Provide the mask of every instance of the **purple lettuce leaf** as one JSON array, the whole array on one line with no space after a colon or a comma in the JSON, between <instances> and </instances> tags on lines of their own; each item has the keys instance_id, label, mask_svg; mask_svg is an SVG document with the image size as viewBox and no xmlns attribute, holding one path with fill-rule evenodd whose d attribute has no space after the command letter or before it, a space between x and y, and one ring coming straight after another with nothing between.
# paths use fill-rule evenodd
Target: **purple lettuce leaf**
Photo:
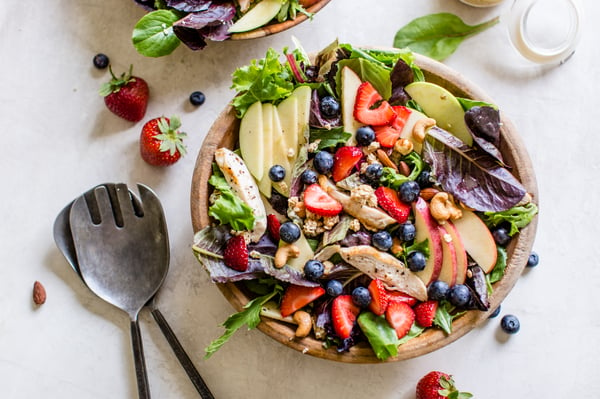
<instances>
[{"instance_id":1,"label":"purple lettuce leaf","mask_svg":"<svg viewBox=\"0 0 600 399\"><path fill-rule=\"evenodd\" d=\"M403 88L414 81L414 73L412 69L405 61L400 58L393 67L390 77L392 88L392 94L388 101L393 105L406 105L410 98L410 97Z\"/></svg>"},{"instance_id":2,"label":"purple lettuce leaf","mask_svg":"<svg viewBox=\"0 0 600 399\"><path fill-rule=\"evenodd\" d=\"M235 7L230 3L224 3L222 4L211 4L209 8L203 11L191 13L178 21L173 26L173 30L176 36L187 46L193 50L203 49L206 45L206 39L217 41L225 40L229 38L228 29L235 15Z\"/></svg>"},{"instance_id":3,"label":"purple lettuce leaf","mask_svg":"<svg viewBox=\"0 0 600 399\"><path fill-rule=\"evenodd\" d=\"M320 99L318 95L317 90L313 90L312 93L309 123L311 127L323 128L328 129L335 127L341 126L341 115L333 118L327 118L323 116L320 110Z\"/></svg>"},{"instance_id":4,"label":"purple lettuce leaf","mask_svg":"<svg viewBox=\"0 0 600 399\"><path fill-rule=\"evenodd\" d=\"M426 162L431 165L432 172L445 191L452 193L456 200L478 211L489 211L496 212L509 209L516 205L526 194L526 190L516 178L492 156L476 147L470 147L451 134L437 127L433 127L428 132L423 150L423 157Z\"/></svg>"},{"instance_id":5,"label":"purple lettuce leaf","mask_svg":"<svg viewBox=\"0 0 600 399\"><path fill-rule=\"evenodd\" d=\"M167 0L166 3L167 6L180 11L188 13L203 11L208 9L212 2L211 0Z\"/></svg>"}]
</instances>

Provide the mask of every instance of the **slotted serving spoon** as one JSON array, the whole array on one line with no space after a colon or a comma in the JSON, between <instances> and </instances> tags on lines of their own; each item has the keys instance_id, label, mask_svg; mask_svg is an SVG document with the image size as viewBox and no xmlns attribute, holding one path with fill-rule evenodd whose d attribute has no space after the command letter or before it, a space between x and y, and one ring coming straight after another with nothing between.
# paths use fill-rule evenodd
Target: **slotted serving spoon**
<instances>
[{"instance_id":1,"label":"slotted serving spoon","mask_svg":"<svg viewBox=\"0 0 600 399\"><path fill-rule=\"evenodd\" d=\"M214 399L214 397L198 371L184 349L162 313L156 306L155 301L156 293L146 304L173 351L195 388L203 399ZM61 210L54 223L53 230L54 239L57 246L69 264L84 282L79 267L69 221L71 207L74 200ZM109 183L97 186L88 191L84 195L91 195L96 188L102 186L108 187L111 193L114 189L114 184ZM139 202L136 196L130 190L131 200ZM136 207L140 208L141 204L137 203Z\"/></svg>"}]
</instances>

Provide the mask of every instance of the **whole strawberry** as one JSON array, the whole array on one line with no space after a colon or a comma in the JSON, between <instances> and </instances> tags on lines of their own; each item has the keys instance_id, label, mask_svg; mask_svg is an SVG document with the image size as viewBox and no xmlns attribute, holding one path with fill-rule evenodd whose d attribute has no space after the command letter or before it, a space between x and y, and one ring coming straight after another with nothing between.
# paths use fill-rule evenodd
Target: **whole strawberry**
<instances>
[{"instance_id":1,"label":"whole strawberry","mask_svg":"<svg viewBox=\"0 0 600 399\"><path fill-rule=\"evenodd\" d=\"M420 379L416 387L416 399L464 399L473 398L472 394L465 392L459 392L456 388L453 380L451 376L445 373L437 371L432 371Z\"/></svg>"},{"instance_id":2,"label":"whole strawberry","mask_svg":"<svg viewBox=\"0 0 600 399\"><path fill-rule=\"evenodd\" d=\"M109 65L109 70L112 77L110 81L102 85L99 92L104 98L104 102L109 110L118 116L127 120L135 122L142 120L146 112L149 95L149 89L146 81L138 77L132 76L132 72L133 66L130 66L129 73L123 73L119 78L115 77L111 67Z\"/></svg>"},{"instance_id":3,"label":"whole strawberry","mask_svg":"<svg viewBox=\"0 0 600 399\"><path fill-rule=\"evenodd\" d=\"M181 125L178 117L174 116L170 118L162 117L152 119L143 126L140 138L140 152L142 157L147 163L157 166L168 166L178 161L186 152L186 148L183 142L183 138L187 136L186 133L178 131Z\"/></svg>"}]
</instances>

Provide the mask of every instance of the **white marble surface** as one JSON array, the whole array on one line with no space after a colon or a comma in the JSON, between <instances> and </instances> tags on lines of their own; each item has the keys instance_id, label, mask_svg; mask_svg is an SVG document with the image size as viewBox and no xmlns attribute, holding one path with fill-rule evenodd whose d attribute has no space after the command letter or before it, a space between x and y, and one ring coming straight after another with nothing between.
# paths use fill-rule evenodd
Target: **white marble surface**
<instances>
[{"instance_id":1,"label":"white marble surface","mask_svg":"<svg viewBox=\"0 0 600 399\"><path fill-rule=\"evenodd\" d=\"M446 62L484 89L516 124L529 150L538 176L541 210L535 247L542 260L537 268L525 272L503 305L503 313L515 313L523 324L520 332L508 339L499 332L499 317L445 348L421 358L389 364L371 365L340 364L303 355L267 338L258 331L240 331L210 360L203 360L203 348L223 330L218 326L233 310L192 256L189 188L195 157L214 118L230 99L230 76L234 68L264 54L267 48L291 46L290 35L298 36L308 51L318 50L336 38L355 44L391 45L397 29L417 16L440 11L454 12L473 24L498 14L505 8L475 9L453 0L334 0L312 21L273 37L244 42L210 43L206 50L195 53L182 46L167 58L151 59L137 55L130 42L131 28L144 12L128 0L37 1L2 0L0 7L0 95L3 151L0 160L2 203L0 210L0 397L7 399L42 398L112 399L136 397L127 316L94 296L83 286L54 245L52 230L54 218L67 202L94 185L107 181L142 182L154 188L163 202L170 231L172 259L170 273L160 295L159 305L217 398L414 398L414 386L421 375L435 369L453 373L460 386L481 398L596 398L600 387L600 333L598 289L600 278L597 218L599 165L597 128L600 52L598 45L600 3L588 0L584 2L585 22L581 43L573 59L560 67L543 70L518 58L500 25L464 42ZM150 82L151 98L146 119L162 115L180 114L188 139L189 155L170 169L156 169L141 161L137 145L142 123L125 122L107 111L97 91L109 72L95 70L91 61L96 52L108 53L117 72L134 63L136 73ZM156 398L199 398L147 310L140 316L152 395ZM37 309L30 298L35 279L46 285L48 300ZM207 103L195 110L186 99L193 89L207 93Z\"/></svg>"}]
</instances>

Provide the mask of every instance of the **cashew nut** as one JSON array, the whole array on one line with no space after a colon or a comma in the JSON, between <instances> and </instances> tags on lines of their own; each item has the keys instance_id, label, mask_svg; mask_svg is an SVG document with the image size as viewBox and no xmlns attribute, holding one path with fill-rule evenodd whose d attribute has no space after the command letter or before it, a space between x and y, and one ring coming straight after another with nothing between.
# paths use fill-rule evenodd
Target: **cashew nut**
<instances>
[{"instance_id":1,"label":"cashew nut","mask_svg":"<svg viewBox=\"0 0 600 399\"><path fill-rule=\"evenodd\" d=\"M293 313L293 319L298 325L295 333L296 337L305 337L309 334L312 329L312 320L310 314L304 311L300 310Z\"/></svg>"},{"instance_id":2,"label":"cashew nut","mask_svg":"<svg viewBox=\"0 0 600 399\"><path fill-rule=\"evenodd\" d=\"M412 135L415 140L420 143L424 142L426 134L426 130L436 125L436 120L431 118L424 118L418 120L413 127Z\"/></svg>"},{"instance_id":3,"label":"cashew nut","mask_svg":"<svg viewBox=\"0 0 600 399\"><path fill-rule=\"evenodd\" d=\"M300 251L298 247L293 244L287 243L280 246L277 250L274 259L274 264L276 268L282 268L287 262L289 258L295 258L300 255Z\"/></svg>"},{"instance_id":4,"label":"cashew nut","mask_svg":"<svg viewBox=\"0 0 600 399\"><path fill-rule=\"evenodd\" d=\"M413 142L406 138L399 138L394 145L394 150L398 152L403 155L406 155L412 152L414 148Z\"/></svg>"},{"instance_id":5,"label":"cashew nut","mask_svg":"<svg viewBox=\"0 0 600 399\"><path fill-rule=\"evenodd\" d=\"M446 192L439 192L432 197L430 204L430 211L433 218L437 220L439 224L444 224L448 219L455 220L462 217L462 212L455 204L452 197Z\"/></svg>"}]
</instances>

